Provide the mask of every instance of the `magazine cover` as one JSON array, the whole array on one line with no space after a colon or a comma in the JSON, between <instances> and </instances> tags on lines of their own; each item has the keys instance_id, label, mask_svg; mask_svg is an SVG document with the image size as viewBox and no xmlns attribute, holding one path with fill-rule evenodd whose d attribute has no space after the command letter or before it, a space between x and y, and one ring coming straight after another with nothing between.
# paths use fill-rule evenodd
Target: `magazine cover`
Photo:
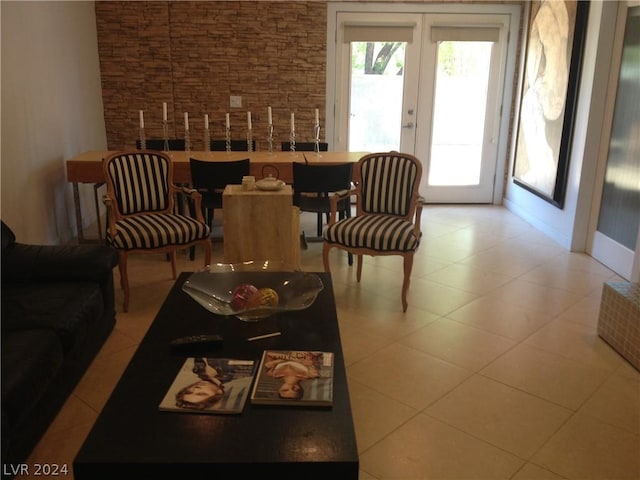
<instances>
[{"instance_id":1,"label":"magazine cover","mask_svg":"<svg viewBox=\"0 0 640 480\"><path fill-rule=\"evenodd\" d=\"M265 350L262 356L250 400L255 404L302 406L331 406L333 398L333 374L334 356L332 352Z\"/></svg>"},{"instance_id":2,"label":"magazine cover","mask_svg":"<svg viewBox=\"0 0 640 480\"><path fill-rule=\"evenodd\" d=\"M253 360L190 357L186 360L159 406L162 411L203 413L220 414L236 414L242 412L251 387L255 364Z\"/></svg>"}]
</instances>

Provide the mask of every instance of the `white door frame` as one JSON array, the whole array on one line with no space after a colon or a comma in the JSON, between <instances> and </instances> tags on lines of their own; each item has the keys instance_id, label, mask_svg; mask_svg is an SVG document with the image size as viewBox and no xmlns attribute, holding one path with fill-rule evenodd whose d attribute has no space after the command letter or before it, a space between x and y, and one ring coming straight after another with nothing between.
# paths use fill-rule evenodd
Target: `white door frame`
<instances>
[{"instance_id":1,"label":"white door frame","mask_svg":"<svg viewBox=\"0 0 640 480\"><path fill-rule=\"evenodd\" d=\"M507 172L509 145L509 133L511 106L516 104L514 96L518 91L513 87L517 84L513 80L517 72L517 56L518 40L517 36L523 5L451 4L414 4L337 2L328 4L327 19L327 49L326 106L327 118L326 137L331 149L345 141L339 138L340 125L337 116L341 102L345 101L344 92L339 91L341 82L339 63L338 14L350 12L363 14L373 12L382 13L445 14L500 14L509 15L509 43L507 47L507 61L505 67L505 82L498 130L497 147L496 181L494 183L493 204L501 204L504 192L504 179Z\"/></svg>"}]
</instances>

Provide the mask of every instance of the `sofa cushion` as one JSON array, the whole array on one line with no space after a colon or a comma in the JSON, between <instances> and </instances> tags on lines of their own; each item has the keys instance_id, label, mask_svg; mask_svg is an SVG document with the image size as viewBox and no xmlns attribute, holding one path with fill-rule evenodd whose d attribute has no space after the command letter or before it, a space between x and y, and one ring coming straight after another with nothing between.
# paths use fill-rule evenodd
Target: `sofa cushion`
<instances>
[{"instance_id":1,"label":"sofa cushion","mask_svg":"<svg viewBox=\"0 0 640 480\"><path fill-rule=\"evenodd\" d=\"M2 381L2 403L3 435L21 422L24 415L31 411L34 405L39 402L52 381L57 378L57 373L63 363L64 354L58 337L51 329L35 329L3 333L1 342L2 350L2 363L1 367Z\"/></svg>"},{"instance_id":2,"label":"sofa cushion","mask_svg":"<svg viewBox=\"0 0 640 480\"><path fill-rule=\"evenodd\" d=\"M64 352L68 352L75 346L84 341L88 329L92 328L92 324L102 317L104 305L100 287L97 283L87 282L58 282L52 283L4 284L2 290L2 333L11 332L28 329L50 329L58 335Z\"/></svg>"}]
</instances>

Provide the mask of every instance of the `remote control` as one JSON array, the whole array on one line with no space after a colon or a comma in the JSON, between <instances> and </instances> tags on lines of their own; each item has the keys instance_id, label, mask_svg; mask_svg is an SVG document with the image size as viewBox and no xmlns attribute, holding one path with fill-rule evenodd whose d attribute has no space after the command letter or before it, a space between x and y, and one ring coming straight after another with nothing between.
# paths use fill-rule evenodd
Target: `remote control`
<instances>
[{"instance_id":1,"label":"remote control","mask_svg":"<svg viewBox=\"0 0 640 480\"><path fill-rule=\"evenodd\" d=\"M176 349L194 347L217 347L222 345L223 341L223 337L217 334L203 334L199 335L194 335L177 338L171 341L171 346Z\"/></svg>"}]
</instances>

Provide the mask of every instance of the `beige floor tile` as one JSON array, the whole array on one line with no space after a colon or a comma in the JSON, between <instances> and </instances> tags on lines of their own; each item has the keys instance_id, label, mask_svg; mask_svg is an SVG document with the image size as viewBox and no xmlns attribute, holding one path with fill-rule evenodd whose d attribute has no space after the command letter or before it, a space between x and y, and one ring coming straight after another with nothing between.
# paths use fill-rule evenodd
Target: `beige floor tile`
<instances>
[{"instance_id":1,"label":"beige floor tile","mask_svg":"<svg viewBox=\"0 0 640 480\"><path fill-rule=\"evenodd\" d=\"M85 375L80 381L74 392L82 401L98 412L102 410L115 386L135 352L137 347L130 347L107 357L96 358Z\"/></svg>"},{"instance_id":2,"label":"beige floor tile","mask_svg":"<svg viewBox=\"0 0 640 480\"><path fill-rule=\"evenodd\" d=\"M93 425L84 423L59 431L47 431L30 456L27 462L30 469L30 475L16 477L16 480L25 480L37 478L34 468L36 464L57 464L60 469L65 469L69 474L61 474L57 476L44 476L41 478L63 478L73 480L73 461L78 451L82 445Z\"/></svg>"},{"instance_id":3,"label":"beige floor tile","mask_svg":"<svg viewBox=\"0 0 640 480\"><path fill-rule=\"evenodd\" d=\"M580 412L610 424L629 431L640 436L640 375L635 379L625 375L614 374L597 390L581 408Z\"/></svg>"},{"instance_id":4,"label":"beige floor tile","mask_svg":"<svg viewBox=\"0 0 640 480\"><path fill-rule=\"evenodd\" d=\"M98 416L98 412L89 406L73 393L66 401L49 428L49 433L54 433L72 428L79 425L93 425Z\"/></svg>"},{"instance_id":5,"label":"beige floor tile","mask_svg":"<svg viewBox=\"0 0 640 480\"><path fill-rule=\"evenodd\" d=\"M347 367L349 377L375 390L417 410L421 410L448 392L471 374L469 371L414 349L397 344L393 344L378 351L367 358Z\"/></svg>"},{"instance_id":6,"label":"beige floor tile","mask_svg":"<svg viewBox=\"0 0 640 480\"><path fill-rule=\"evenodd\" d=\"M522 280L543 286L557 288L581 295L585 295L598 288L602 288L602 284L610 278L610 273L599 274L577 269L569 269L566 264L550 261L533 269L520 277Z\"/></svg>"},{"instance_id":7,"label":"beige floor tile","mask_svg":"<svg viewBox=\"0 0 640 480\"><path fill-rule=\"evenodd\" d=\"M627 431L608 424L587 415L577 414L566 423L544 446L532 459L533 462L569 479L584 480L608 479L623 480L637 480L640 476L640 437Z\"/></svg>"},{"instance_id":8,"label":"beige floor tile","mask_svg":"<svg viewBox=\"0 0 640 480\"><path fill-rule=\"evenodd\" d=\"M434 282L419 278L412 278L408 296L408 301L409 307L416 307L420 309L436 315L442 316L463 306L478 298L478 295L456 288L451 287Z\"/></svg>"},{"instance_id":9,"label":"beige floor tile","mask_svg":"<svg viewBox=\"0 0 640 480\"><path fill-rule=\"evenodd\" d=\"M349 393L356 434L358 449L360 453L366 450L381 440L417 414L417 410L380 393L349 377Z\"/></svg>"},{"instance_id":10,"label":"beige floor tile","mask_svg":"<svg viewBox=\"0 0 640 480\"><path fill-rule=\"evenodd\" d=\"M509 338L515 340L522 340L552 320L552 316L538 311L530 310L504 302L497 298L483 296L464 306L448 314L448 318L472 327Z\"/></svg>"},{"instance_id":11,"label":"beige floor tile","mask_svg":"<svg viewBox=\"0 0 640 480\"><path fill-rule=\"evenodd\" d=\"M525 463L520 459L504 451L437 420L421 414L410 420L360 456L360 469L381 480L454 479L489 479L493 480L508 479Z\"/></svg>"},{"instance_id":12,"label":"beige floor tile","mask_svg":"<svg viewBox=\"0 0 640 480\"><path fill-rule=\"evenodd\" d=\"M503 355L482 370L481 374L503 383L575 411L586 401L611 374L610 370L592 366L526 345L519 345Z\"/></svg>"},{"instance_id":13,"label":"beige floor tile","mask_svg":"<svg viewBox=\"0 0 640 480\"><path fill-rule=\"evenodd\" d=\"M515 341L444 318L431 323L425 327L403 338L401 343L429 354L456 365L475 371L479 370L515 345Z\"/></svg>"},{"instance_id":14,"label":"beige floor tile","mask_svg":"<svg viewBox=\"0 0 640 480\"><path fill-rule=\"evenodd\" d=\"M531 463L526 463L522 468L511 480L563 480L564 477L562 477L541 467Z\"/></svg>"},{"instance_id":15,"label":"beige floor tile","mask_svg":"<svg viewBox=\"0 0 640 480\"><path fill-rule=\"evenodd\" d=\"M423 412L489 443L512 453L524 459L530 458L571 415L571 411L516 389L481 376L474 375Z\"/></svg>"},{"instance_id":16,"label":"beige floor tile","mask_svg":"<svg viewBox=\"0 0 640 480\"><path fill-rule=\"evenodd\" d=\"M575 323L555 320L546 325L523 341L535 347L555 353L562 356L598 367L613 370L619 368L624 361L620 355L598 336L595 327Z\"/></svg>"},{"instance_id":17,"label":"beige floor tile","mask_svg":"<svg viewBox=\"0 0 640 480\"><path fill-rule=\"evenodd\" d=\"M359 361L393 342L393 340L381 334L368 332L364 327L351 324L341 324L340 329L341 340L345 361L345 365L349 366Z\"/></svg>"},{"instance_id":18,"label":"beige floor tile","mask_svg":"<svg viewBox=\"0 0 640 480\"><path fill-rule=\"evenodd\" d=\"M338 308L338 314L341 325L348 325L359 329L360 334L368 333L381 335L390 340L396 340L418 330L423 327L438 319L439 316L423 310L414 306L406 312L398 313L394 315L390 315L374 308L348 309Z\"/></svg>"},{"instance_id":19,"label":"beige floor tile","mask_svg":"<svg viewBox=\"0 0 640 480\"><path fill-rule=\"evenodd\" d=\"M554 316L558 315L582 299L582 295L569 292L561 289L548 287L525 281L520 279L516 279L508 283L489 292L488 295L494 298L498 298L505 302L530 310L539 311Z\"/></svg>"},{"instance_id":20,"label":"beige floor tile","mask_svg":"<svg viewBox=\"0 0 640 480\"><path fill-rule=\"evenodd\" d=\"M600 305L601 295L593 296L587 295L582 298L575 304L566 310L557 317L557 320L575 323L579 323L596 329L600 311Z\"/></svg>"},{"instance_id":21,"label":"beige floor tile","mask_svg":"<svg viewBox=\"0 0 640 480\"><path fill-rule=\"evenodd\" d=\"M425 277L425 279L448 286L479 295L484 294L510 281L512 277L505 275L480 269L468 265L456 264L441 269Z\"/></svg>"}]
</instances>

